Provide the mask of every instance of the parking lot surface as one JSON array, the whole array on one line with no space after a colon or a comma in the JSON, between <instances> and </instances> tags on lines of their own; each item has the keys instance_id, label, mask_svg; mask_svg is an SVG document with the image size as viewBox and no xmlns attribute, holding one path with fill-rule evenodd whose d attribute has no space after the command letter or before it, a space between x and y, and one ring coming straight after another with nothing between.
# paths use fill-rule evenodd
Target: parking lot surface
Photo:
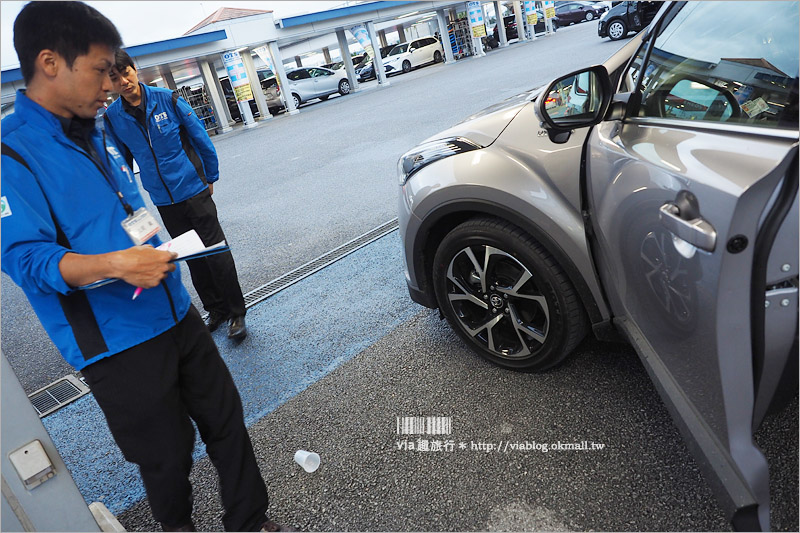
<instances>
[{"instance_id":1,"label":"parking lot surface","mask_svg":"<svg viewBox=\"0 0 800 533\"><path fill-rule=\"evenodd\" d=\"M249 310L250 336L236 348L219 331L213 334L240 390L254 446L271 495L270 515L277 521L312 530L725 530L729 527L635 353L626 346L585 340L563 366L543 374L518 374L489 365L465 347L436 312L416 306L406 295L398 233L392 233ZM378 89L373 81L356 94L302 106L299 116L280 116L255 128L214 138L221 160L222 178L215 192L221 223L233 247L243 289L250 290L396 216L395 162L401 153L428 136L497 101L589 63L600 62L625 43L597 39L595 24L580 24L534 42L491 51L483 58L429 67L390 79L391 86ZM90 395L43 419L87 501L103 500L129 530L156 530L134 468L123 462ZM29 392L69 372L8 278L3 276L3 349ZM798 530L798 410L796 398L789 408L768 419L758 436L771 462L774 530ZM222 530L214 469L199 445L192 477L195 490L195 521L199 530ZM398 434L398 418L423 416L449 418L452 431L444 435ZM323 460L318 472L307 474L291 461L297 448L318 452Z\"/></svg>"}]
</instances>

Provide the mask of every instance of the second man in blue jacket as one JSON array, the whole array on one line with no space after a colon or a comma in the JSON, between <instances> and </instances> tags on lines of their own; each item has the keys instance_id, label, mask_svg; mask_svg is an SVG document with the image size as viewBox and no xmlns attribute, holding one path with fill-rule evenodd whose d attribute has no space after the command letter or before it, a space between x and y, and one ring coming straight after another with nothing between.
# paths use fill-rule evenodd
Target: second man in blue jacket
<instances>
[{"instance_id":1,"label":"second man in blue jacket","mask_svg":"<svg viewBox=\"0 0 800 533\"><path fill-rule=\"evenodd\" d=\"M105 115L105 129L123 151L127 150L139 165L142 185L157 208L168 231L173 238L194 228L207 247L225 239L212 198L214 183L219 179L218 160L215 149L202 124L188 103L171 90L147 86L139 82L136 69L130 56L122 49L116 52L116 64L111 73L111 80L115 91L121 95L108 109ZM240 341L246 336L245 305L232 254L227 252L188 262L192 282L209 316L207 323L210 331L215 331L224 321L229 320L228 337Z\"/></svg>"}]
</instances>

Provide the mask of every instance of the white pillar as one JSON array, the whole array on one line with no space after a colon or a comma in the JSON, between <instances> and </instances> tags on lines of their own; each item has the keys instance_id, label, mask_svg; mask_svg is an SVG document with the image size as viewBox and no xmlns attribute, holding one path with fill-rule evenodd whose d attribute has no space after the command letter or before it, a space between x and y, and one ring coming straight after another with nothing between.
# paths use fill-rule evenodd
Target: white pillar
<instances>
[{"instance_id":1,"label":"white pillar","mask_svg":"<svg viewBox=\"0 0 800 533\"><path fill-rule=\"evenodd\" d=\"M240 52L250 83L251 88L262 120L268 120L272 118L259 78L249 49Z\"/></svg>"},{"instance_id":2,"label":"white pillar","mask_svg":"<svg viewBox=\"0 0 800 533\"><path fill-rule=\"evenodd\" d=\"M406 38L405 33L404 25L402 23L397 25L396 24L395 28L398 33L399 41L400 44L407 42Z\"/></svg>"},{"instance_id":3,"label":"white pillar","mask_svg":"<svg viewBox=\"0 0 800 533\"><path fill-rule=\"evenodd\" d=\"M273 41L268 44L271 60L274 68L277 81L281 90L281 97L283 98L285 106L289 115L299 114L299 110L295 107L291 93L289 89L288 82L285 69L283 65L283 60L277 42Z\"/></svg>"},{"instance_id":4,"label":"white pillar","mask_svg":"<svg viewBox=\"0 0 800 533\"><path fill-rule=\"evenodd\" d=\"M215 68L213 60L210 61L211 67L211 71L213 75L213 80L219 94L224 98L224 91L219 78L216 68ZM226 101L224 108L225 117L227 118L228 124L232 126L235 122Z\"/></svg>"},{"instance_id":5,"label":"white pillar","mask_svg":"<svg viewBox=\"0 0 800 533\"><path fill-rule=\"evenodd\" d=\"M220 128L220 133L226 133L233 130L224 119L227 117L227 105L224 96L218 88L219 81L214 79L217 78L213 63L204 59L198 59L198 65L200 66L201 74L213 108L217 122Z\"/></svg>"},{"instance_id":6,"label":"white pillar","mask_svg":"<svg viewBox=\"0 0 800 533\"><path fill-rule=\"evenodd\" d=\"M502 14L502 8L500 0L495 0L493 1L497 23L498 35L500 47L508 47L508 37L506 34L505 27L504 18Z\"/></svg>"},{"instance_id":7,"label":"white pillar","mask_svg":"<svg viewBox=\"0 0 800 533\"><path fill-rule=\"evenodd\" d=\"M444 64L453 64L455 61L448 31L447 22L444 9L441 9L436 11L439 29L439 33L441 38L441 43L444 51L446 63Z\"/></svg>"},{"instance_id":8,"label":"white pillar","mask_svg":"<svg viewBox=\"0 0 800 533\"><path fill-rule=\"evenodd\" d=\"M385 47L389 45L386 39L385 30L379 30L377 33L381 47Z\"/></svg>"},{"instance_id":9,"label":"white pillar","mask_svg":"<svg viewBox=\"0 0 800 533\"><path fill-rule=\"evenodd\" d=\"M352 57L350 53L346 35L344 29L337 29L336 32L337 39L340 51L351 87L351 91L356 92L358 89L358 85L357 77L354 70L354 66L352 62Z\"/></svg>"},{"instance_id":10,"label":"white pillar","mask_svg":"<svg viewBox=\"0 0 800 533\"><path fill-rule=\"evenodd\" d=\"M322 48L322 50L324 58L326 64L332 63L332 59L331 57L329 48L327 46ZM344 56L342 56L342 59L344 59Z\"/></svg>"},{"instance_id":11,"label":"white pillar","mask_svg":"<svg viewBox=\"0 0 800 533\"><path fill-rule=\"evenodd\" d=\"M528 39L526 34L527 22L521 6L521 2L515 0L513 4L514 8L514 12L515 18L517 24L518 36L520 41L527 41ZM531 32L532 36L531 39L535 39L535 31L531 26Z\"/></svg>"},{"instance_id":12,"label":"white pillar","mask_svg":"<svg viewBox=\"0 0 800 533\"><path fill-rule=\"evenodd\" d=\"M366 28L372 44L375 55L373 61L376 74L378 81L381 86L389 86L390 84L384 71L383 60L380 54L380 49L377 45L378 41L373 20L366 23Z\"/></svg>"}]
</instances>

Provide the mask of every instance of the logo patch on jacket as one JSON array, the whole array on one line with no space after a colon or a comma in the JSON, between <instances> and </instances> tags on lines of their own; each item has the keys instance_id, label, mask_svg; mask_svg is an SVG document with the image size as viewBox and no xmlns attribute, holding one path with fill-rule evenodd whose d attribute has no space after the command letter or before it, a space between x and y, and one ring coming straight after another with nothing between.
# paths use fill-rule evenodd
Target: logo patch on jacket
<instances>
[{"instance_id":1,"label":"logo patch on jacket","mask_svg":"<svg viewBox=\"0 0 800 533\"><path fill-rule=\"evenodd\" d=\"M166 112L162 112L164 113L161 113L154 115L156 122L158 122L169 119L168 118L168 116Z\"/></svg>"},{"instance_id":2,"label":"logo patch on jacket","mask_svg":"<svg viewBox=\"0 0 800 533\"><path fill-rule=\"evenodd\" d=\"M10 206L5 195L0 198L0 218L3 218L12 214Z\"/></svg>"}]
</instances>

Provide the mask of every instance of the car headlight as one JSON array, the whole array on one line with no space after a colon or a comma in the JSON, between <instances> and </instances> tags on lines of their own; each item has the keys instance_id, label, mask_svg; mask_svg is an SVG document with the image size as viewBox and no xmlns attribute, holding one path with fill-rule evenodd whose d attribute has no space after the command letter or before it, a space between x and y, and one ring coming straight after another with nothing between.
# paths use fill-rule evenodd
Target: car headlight
<instances>
[{"instance_id":1,"label":"car headlight","mask_svg":"<svg viewBox=\"0 0 800 533\"><path fill-rule=\"evenodd\" d=\"M407 152L399 159L397 172L399 181L401 186L405 184L412 175L426 166L438 160L455 155L483 148L483 146L463 137L455 137L451 138L437 140L422 144Z\"/></svg>"}]
</instances>

